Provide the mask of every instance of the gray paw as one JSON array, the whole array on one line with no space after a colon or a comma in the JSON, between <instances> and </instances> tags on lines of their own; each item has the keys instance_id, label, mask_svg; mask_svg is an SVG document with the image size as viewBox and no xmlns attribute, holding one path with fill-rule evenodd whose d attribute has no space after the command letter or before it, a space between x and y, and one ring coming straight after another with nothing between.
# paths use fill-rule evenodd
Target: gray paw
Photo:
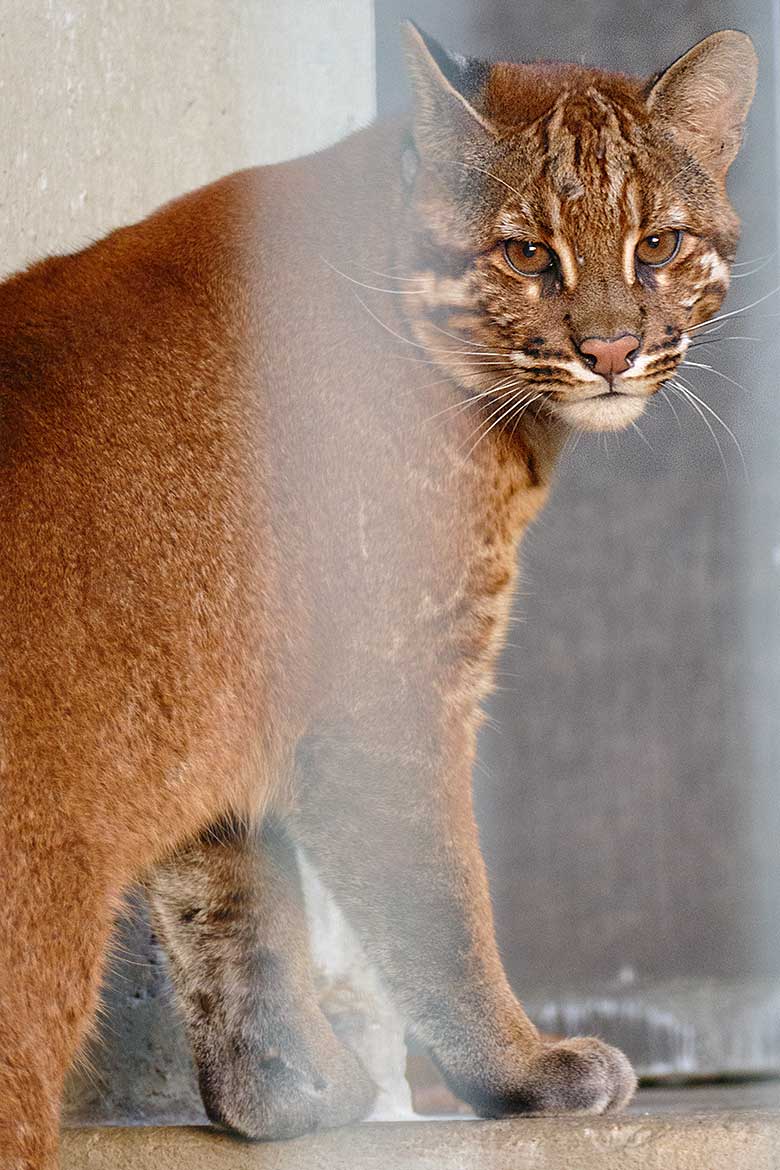
<instances>
[{"instance_id":1,"label":"gray paw","mask_svg":"<svg viewBox=\"0 0 780 1170\"><path fill-rule=\"evenodd\" d=\"M198 1061L200 1088L207 1114L212 1123L248 1139L265 1140L292 1138L317 1129L340 1126L360 1120L371 1110L377 1091L357 1057L334 1039L324 1052L315 1055L294 1050L287 1052L276 1048L264 1051L242 1048L241 1043L230 1045L230 1054L226 1056L227 1045L220 1045L221 1051Z\"/></svg>"},{"instance_id":2,"label":"gray paw","mask_svg":"<svg viewBox=\"0 0 780 1170\"><path fill-rule=\"evenodd\" d=\"M594 1038L576 1038L559 1042L546 1048L532 1066L532 1077L538 1084L538 1113L575 1112L599 1114L622 1109L632 1099L638 1082L629 1061L621 1051Z\"/></svg>"},{"instance_id":3,"label":"gray paw","mask_svg":"<svg viewBox=\"0 0 780 1170\"><path fill-rule=\"evenodd\" d=\"M631 1099L636 1089L637 1081L632 1067L623 1053L595 1038L573 1038L546 1046L532 1061L524 1072L520 1083L483 1094L473 1102L478 1112L486 1117L498 1117L516 1114L603 1113L622 1109Z\"/></svg>"}]
</instances>

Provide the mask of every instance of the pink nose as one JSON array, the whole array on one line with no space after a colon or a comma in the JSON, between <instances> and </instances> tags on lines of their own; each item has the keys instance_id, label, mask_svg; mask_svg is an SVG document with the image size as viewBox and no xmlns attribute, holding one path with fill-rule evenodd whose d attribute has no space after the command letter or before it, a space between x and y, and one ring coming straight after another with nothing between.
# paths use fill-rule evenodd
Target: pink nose
<instances>
[{"instance_id":1,"label":"pink nose","mask_svg":"<svg viewBox=\"0 0 780 1170\"><path fill-rule=\"evenodd\" d=\"M608 339L593 337L583 339L578 348L596 373L606 378L610 378L630 368L632 364L632 356L640 345L640 339L632 334L624 334L616 338Z\"/></svg>"}]
</instances>

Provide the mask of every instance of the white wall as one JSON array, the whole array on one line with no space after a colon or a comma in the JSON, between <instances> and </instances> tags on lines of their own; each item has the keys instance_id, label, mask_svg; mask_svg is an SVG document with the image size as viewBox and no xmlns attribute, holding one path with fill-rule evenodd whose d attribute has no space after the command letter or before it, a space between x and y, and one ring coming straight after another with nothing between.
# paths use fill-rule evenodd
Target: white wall
<instances>
[{"instance_id":1,"label":"white wall","mask_svg":"<svg viewBox=\"0 0 780 1170\"><path fill-rule=\"evenodd\" d=\"M0 107L3 131L0 149L0 274L48 253L76 248L115 226L138 218L165 200L227 172L260 161L275 161L319 148L374 117L375 102L372 0L0 0Z\"/></svg>"}]
</instances>

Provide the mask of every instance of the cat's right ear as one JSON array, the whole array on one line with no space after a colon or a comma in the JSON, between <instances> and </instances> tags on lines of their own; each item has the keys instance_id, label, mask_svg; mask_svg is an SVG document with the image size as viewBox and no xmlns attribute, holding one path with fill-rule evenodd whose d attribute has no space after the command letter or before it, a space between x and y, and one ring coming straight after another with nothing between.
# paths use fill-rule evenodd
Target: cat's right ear
<instances>
[{"instance_id":1,"label":"cat's right ear","mask_svg":"<svg viewBox=\"0 0 780 1170\"><path fill-rule=\"evenodd\" d=\"M486 83L490 66L477 60L449 53L431 37L424 33L412 21L406 21L402 27L407 65L414 93L414 134L415 144L420 155L439 161L459 160L467 143L476 149L489 147L495 140L495 131L472 103Z\"/></svg>"}]
</instances>

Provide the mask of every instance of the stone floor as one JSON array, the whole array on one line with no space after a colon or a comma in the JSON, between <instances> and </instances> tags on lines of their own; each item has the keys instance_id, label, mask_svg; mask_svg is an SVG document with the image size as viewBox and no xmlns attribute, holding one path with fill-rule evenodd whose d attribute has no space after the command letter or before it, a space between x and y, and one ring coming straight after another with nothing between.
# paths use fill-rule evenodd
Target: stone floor
<instances>
[{"instance_id":1,"label":"stone floor","mask_svg":"<svg viewBox=\"0 0 780 1170\"><path fill-rule=\"evenodd\" d=\"M64 1134L63 1170L778 1170L780 1166L780 1082L737 1086L643 1090L629 1112L618 1118L571 1118L483 1122L468 1120L365 1125L284 1143L253 1145L235 1141L206 1129L73 1129Z\"/></svg>"}]
</instances>

